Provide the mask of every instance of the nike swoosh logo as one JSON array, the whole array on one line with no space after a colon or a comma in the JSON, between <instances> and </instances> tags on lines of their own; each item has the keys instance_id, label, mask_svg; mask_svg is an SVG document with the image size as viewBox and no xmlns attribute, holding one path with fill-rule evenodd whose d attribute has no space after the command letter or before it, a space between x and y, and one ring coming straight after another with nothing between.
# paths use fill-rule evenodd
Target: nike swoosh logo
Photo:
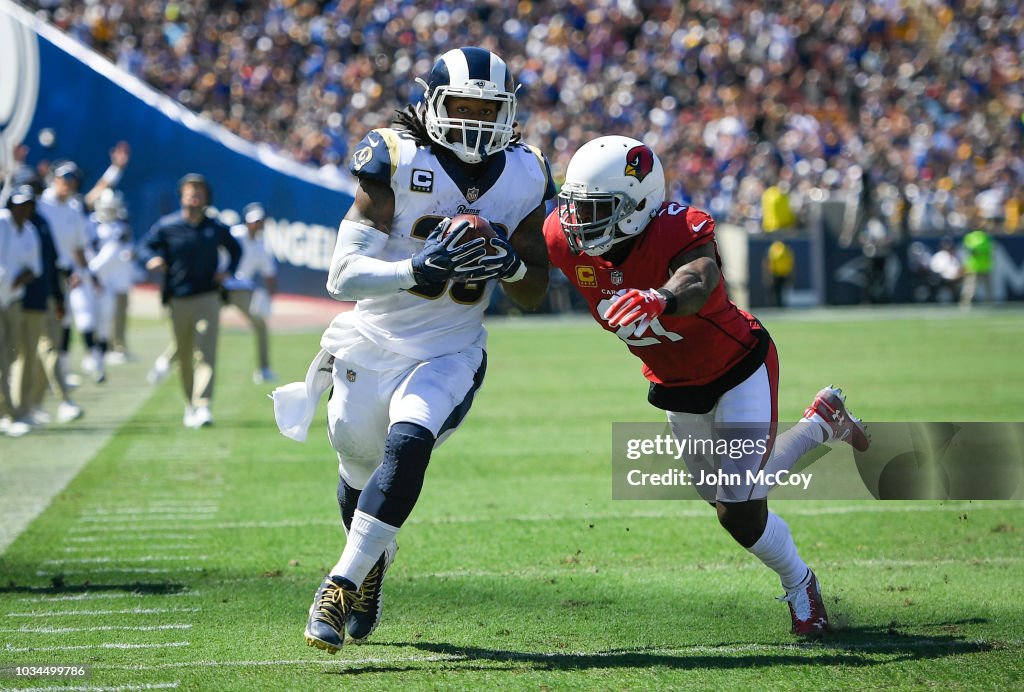
<instances>
[{"instance_id":1,"label":"nike swoosh logo","mask_svg":"<svg viewBox=\"0 0 1024 692\"><path fill-rule=\"evenodd\" d=\"M372 132L367 134L366 138L368 142L371 146L375 147L380 144L381 140L375 137Z\"/></svg>"},{"instance_id":2,"label":"nike swoosh logo","mask_svg":"<svg viewBox=\"0 0 1024 692\"><path fill-rule=\"evenodd\" d=\"M691 225L691 230L695 233L699 233L706 224L707 222L707 218L699 224L695 225Z\"/></svg>"}]
</instances>

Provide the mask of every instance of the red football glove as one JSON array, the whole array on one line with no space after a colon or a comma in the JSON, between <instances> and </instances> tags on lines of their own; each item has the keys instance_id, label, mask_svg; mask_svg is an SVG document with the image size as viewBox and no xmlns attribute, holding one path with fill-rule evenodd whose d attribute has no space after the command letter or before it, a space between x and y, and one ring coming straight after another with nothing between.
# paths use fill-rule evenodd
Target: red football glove
<instances>
[{"instance_id":1,"label":"red football glove","mask_svg":"<svg viewBox=\"0 0 1024 692\"><path fill-rule=\"evenodd\" d=\"M629 289L624 294L617 298L605 312L603 316L613 328L624 326L639 320L632 336L641 337L649 327L652 321L661 315L666 309L668 302L665 296L655 289Z\"/></svg>"}]
</instances>

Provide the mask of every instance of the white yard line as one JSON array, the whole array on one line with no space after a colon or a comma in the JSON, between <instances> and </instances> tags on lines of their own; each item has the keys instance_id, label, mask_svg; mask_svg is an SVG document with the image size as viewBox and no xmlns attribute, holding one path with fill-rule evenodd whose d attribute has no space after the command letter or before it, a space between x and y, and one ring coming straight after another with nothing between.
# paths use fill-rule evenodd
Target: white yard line
<instances>
[{"instance_id":1,"label":"white yard line","mask_svg":"<svg viewBox=\"0 0 1024 692\"><path fill-rule=\"evenodd\" d=\"M18 618L16 617L38 618L91 616L122 615L160 615L170 613L193 612L200 612L202 608L195 607L191 608L143 608L100 610L74 610L39 612L27 612L7 613L5 617Z\"/></svg>"},{"instance_id":2,"label":"white yard line","mask_svg":"<svg viewBox=\"0 0 1024 692\"><path fill-rule=\"evenodd\" d=\"M162 505L158 506L138 507L116 507L98 506L84 513L83 516L102 516L117 515L140 516L166 514L199 513L214 513L220 510L218 505Z\"/></svg>"},{"instance_id":3,"label":"white yard line","mask_svg":"<svg viewBox=\"0 0 1024 692\"><path fill-rule=\"evenodd\" d=\"M122 555L122 550L126 550L139 549L135 546L125 545L113 545L67 546L62 548L62 552L67 553L113 553L126 560L132 560L137 558ZM151 551L193 549L196 545L185 543L155 543L147 542L144 548Z\"/></svg>"},{"instance_id":4,"label":"white yard line","mask_svg":"<svg viewBox=\"0 0 1024 692\"><path fill-rule=\"evenodd\" d=\"M134 684L119 686L73 686L49 687L17 688L23 692L44 692L56 689L83 692L129 692L151 690L176 689L181 686L181 681L172 681L174 682L162 683Z\"/></svg>"},{"instance_id":5,"label":"white yard line","mask_svg":"<svg viewBox=\"0 0 1024 692\"><path fill-rule=\"evenodd\" d=\"M131 524L143 522L170 522L193 521L207 521L211 518L208 516L195 516L191 514L176 513L172 515L142 516L135 519L121 516L86 516L80 517L77 521L80 523L119 524Z\"/></svg>"},{"instance_id":6,"label":"white yard line","mask_svg":"<svg viewBox=\"0 0 1024 692\"><path fill-rule=\"evenodd\" d=\"M83 567L78 569L69 569L58 572L43 570L36 570L35 575L39 577L53 578L59 576L66 576L69 574L86 574L91 575L117 573L142 574L167 574L185 572L201 572L206 570L204 568L194 567L159 568L148 568L134 567L118 568L114 567L106 568L92 568Z\"/></svg>"},{"instance_id":7,"label":"white yard line","mask_svg":"<svg viewBox=\"0 0 1024 692\"><path fill-rule=\"evenodd\" d=\"M47 647L17 647L5 646L5 651L12 653L43 652L54 651L87 650L99 649L104 650L125 650L146 649L177 648L190 646L190 642L186 641L174 642L147 644L117 643L105 643L90 645L78 645Z\"/></svg>"},{"instance_id":8,"label":"white yard line","mask_svg":"<svg viewBox=\"0 0 1024 692\"><path fill-rule=\"evenodd\" d=\"M62 634L76 632L123 631L155 631L191 629L194 625L186 623L169 624L150 626L106 626L84 627L32 628L27 627L6 629L0 629L0 632L9 633L54 634Z\"/></svg>"},{"instance_id":9,"label":"white yard line","mask_svg":"<svg viewBox=\"0 0 1024 692\"><path fill-rule=\"evenodd\" d=\"M33 603L66 602L74 602L107 599L138 598L194 597L201 595L201 591L181 591L170 593L144 593L138 592L116 593L107 592L95 593L84 593L72 595L61 595L34 597L25 597L14 599L18 602Z\"/></svg>"},{"instance_id":10,"label":"white yard line","mask_svg":"<svg viewBox=\"0 0 1024 692\"><path fill-rule=\"evenodd\" d=\"M155 536L180 535L174 533L174 529L184 529L188 531L197 531L209 528L201 526L166 526L146 527L135 525L127 524L122 526L87 526L73 525L66 528L66 533L77 534L92 534L100 540L110 540L104 536L110 533L126 533L139 536L139 540L148 540ZM74 537L65 538L70 542ZM120 536L117 540L123 540ZM196 534L187 534L193 536Z\"/></svg>"},{"instance_id":11,"label":"white yard line","mask_svg":"<svg viewBox=\"0 0 1024 692\"><path fill-rule=\"evenodd\" d=\"M714 518L714 509L701 503L699 507L681 509L641 510L618 512L589 512L583 509L570 513L547 513L513 517L497 516L459 516L424 519L411 519L406 523L410 525L457 524L497 522L529 523L559 521L591 522L597 520L620 520L654 518L663 519ZM801 507L793 501L778 511L782 516L839 516L851 514L962 512L1024 510L1024 501L1008 501L953 504L906 504L896 505L868 500L858 501L858 505L845 505L826 507ZM297 528L320 526L339 526L338 519L290 519L267 521L222 522L188 527L194 531L249 529ZM142 534L149 530L142 526L103 526L103 532L128 532ZM90 527L70 526L67 531L73 533L90 533L98 530Z\"/></svg>"},{"instance_id":12,"label":"white yard line","mask_svg":"<svg viewBox=\"0 0 1024 692\"><path fill-rule=\"evenodd\" d=\"M195 534L187 533L166 533L159 532L155 533L144 533L138 536L129 535L127 536L117 536L116 543L126 543L142 541L148 542L155 539L162 540L198 540L199 536ZM64 542L75 543L96 543L111 542L112 539L104 533L104 535L76 536L68 536L64 538ZM90 528L89 533L94 532Z\"/></svg>"},{"instance_id":13,"label":"white yard line","mask_svg":"<svg viewBox=\"0 0 1024 692\"><path fill-rule=\"evenodd\" d=\"M45 565L57 566L87 564L97 564L114 563L118 564L140 562L187 561L205 561L210 559L208 555L185 556L144 555L137 557L117 557L107 556L87 558L49 559L41 563Z\"/></svg>"}]
</instances>

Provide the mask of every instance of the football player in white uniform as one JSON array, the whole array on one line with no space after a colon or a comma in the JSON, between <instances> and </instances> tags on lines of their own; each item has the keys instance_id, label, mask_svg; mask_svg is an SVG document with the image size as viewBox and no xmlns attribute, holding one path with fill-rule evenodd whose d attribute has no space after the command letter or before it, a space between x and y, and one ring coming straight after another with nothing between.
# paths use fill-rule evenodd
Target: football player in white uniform
<instances>
[{"instance_id":1,"label":"football player in white uniform","mask_svg":"<svg viewBox=\"0 0 1024 692\"><path fill-rule=\"evenodd\" d=\"M122 363L126 360L125 341L125 330L128 296L134 282L134 255L132 245L132 231L126 220L127 215L121 193L108 187L98 198L95 211L90 217L92 243L95 249L87 253L89 270L98 280L95 295L95 307L96 321L94 339L105 357L112 362ZM113 345L115 350L107 350Z\"/></svg>"},{"instance_id":2,"label":"football player in white uniform","mask_svg":"<svg viewBox=\"0 0 1024 692\"><path fill-rule=\"evenodd\" d=\"M418 498L432 451L462 422L484 377L486 362L483 315L498 278L511 298L531 310L539 306L548 285L548 260L541 230L547 203L555 194L547 159L537 149L521 144L515 134L516 88L504 60L487 50L470 47L448 51L432 66L423 103L397 113L396 127L371 130L356 148L350 167L359 182L353 205L341 224L326 288L335 299L356 301L354 309L338 315L323 336L321 353L311 366L305 383L278 388L274 394L278 425L285 434L303 440L319 393L333 385L328 411L328 434L340 461L339 505L348 537L343 553L316 593L305 630L306 643L335 654L346 637L358 641L367 638L381 617L381 582L397 548L395 538ZM462 241L467 224L449 219L468 212L488 219L500 237ZM286 413L289 389L308 403L290 433Z\"/></svg>"},{"instance_id":3,"label":"football player in white uniform","mask_svg":"<svg viewBox=\"0 0 1024 692\"><path fill-rule=\"evenodd\" d=\"M81 173L75 162L65 161L55 167L52 181L39 200L38 210L50 226L58 254L58 270L62 275L69 308L63 320L63 338L59 349L61 370L66 380L75 380L66 367L72 321L82 336L88 353L83 362L85 369L91 371L97 380L102 379L103 359L101 349L94 339L97 280L90 274L85 252L88 242L88 220L82 200L78 193Z\"/></svg>"}]
</instances>

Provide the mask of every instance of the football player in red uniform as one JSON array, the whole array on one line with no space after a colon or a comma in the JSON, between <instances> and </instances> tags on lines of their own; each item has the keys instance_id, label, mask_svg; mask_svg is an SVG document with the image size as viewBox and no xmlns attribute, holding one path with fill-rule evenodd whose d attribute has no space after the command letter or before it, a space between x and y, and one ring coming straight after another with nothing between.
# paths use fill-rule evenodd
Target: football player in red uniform
<instances>
[{"instance_id":1,"label":"football player in red uniform","mask_svg":"<svg viewBox=\"0 0 1024 692\"><path fill-rule=\"evenodd\" d=\"M847 412L841 391L828 386L819 392L798 425L777 435L778 356L771 337L758 320L732 303L727 293L714 234L715 222L707 213L666 199L663 167L654 152L640 141L620 136L604 136L585 144L570 160L556 208L546 219L544 233L551 262L566 275L587 301L592 315L604 329L614 332L643 363L643 374L650 381L649 402L665 411L676 438L695 428L713 431L729 425L751 426L768 441L766 454L752 453L740 459L716 458L702 460L723 471L788 470L805 453L819 444L842 440L863 451L870 443L862 423ZM828 629L828 619L815 575L800 557L786 522L767 508L767 484L748 483L697 486L702 496L716 506L720 523L738 543L779 574L791 612L793 633L812 634Z\"/></svg>"}]
</instances>

